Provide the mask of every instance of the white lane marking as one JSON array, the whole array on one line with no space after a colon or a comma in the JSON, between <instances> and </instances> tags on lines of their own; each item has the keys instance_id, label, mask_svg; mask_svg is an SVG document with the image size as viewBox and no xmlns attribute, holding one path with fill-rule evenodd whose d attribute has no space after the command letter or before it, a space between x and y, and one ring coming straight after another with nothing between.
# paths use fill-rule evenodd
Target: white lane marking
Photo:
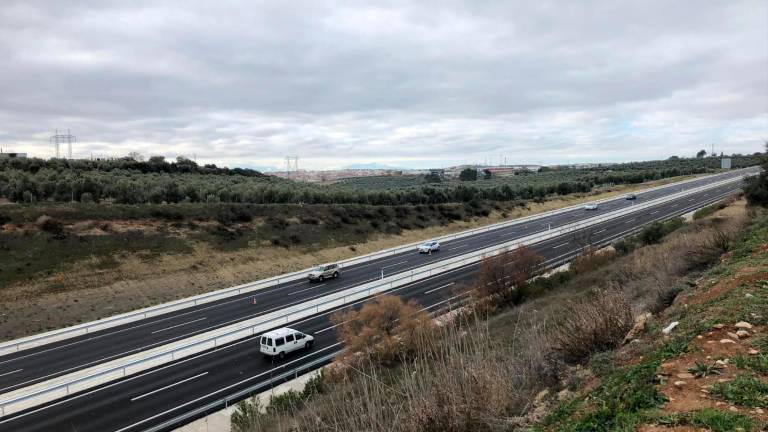
<instances>
[{"instance_id":1,"label":"white lane marking","mask_svg":"<svg viewBox=\"0 0 768 432\"><path fill-rule=\"evenodd\" d=\"M607 230L608 229L602 229L597 231L596 231L591 234L595 235L593 234L598 234L603 232Z\"/></svg>"},{"instance_id":2,"label":"white lane marking","mask_svg":"<svg viewBox=\"0 0 768 432\"><path fill-rule=\"evenodd\" d=\"M10 375L24 370L22 369L18 369L13 371L0 374L0 377Z\"/></svg>"},{"instance_id":3,"label":"white lane marking","mask_svg":"<svg viewBox=\"0 0 768 432\"><path fill-rule=\"evenodd\" d=\"M396 259L401 259L403 258L403 254L415 252L416 251L405 251L407 252L402 252L392 257L386 259L382 259L371 262L365 264L355 265L354 266L355 269L364 267L372 265L378 265L384 262L390 261Z\"/></svg>"},{"instance_id":4,"label":"white lane marking","mask_svg":"<svg viewBox=\"0 0 768 432\"><path fill-rule=\"evenodd\" d=\"M321 284L317 285L313 285L307 288L297 291L290 293L289 294L289 295L293 295L297 294L313 289L323 286L327 284Z\"/></svg>"},{"instance_id":5,"label":"white lane marking","mask_svg":"<svg viewBox=\"0 0 768 432\"><path fill-rule=\"evenodd\" d=\"M654 214L659 213L659 210L655 210L657 211L650 212L649 215L653 215Z\"/></svg>"},{"instance_id":6,"label":"white lane marking","mask_svg":"<svg viewBox=\"0 0 768 432\"><path fill-rule=\"evenodd\" d=\"M157 330L150 333L153 334L163 332L172 329L176 328L196 322L200 321L205 320L208 318L206 317L203 317L183 323L172 326L158 330Z\"/></svg>"},{"instance_id":7,"label":"white lane marking","mask_svg":"<svg viewBox=\"0 0 768 432\"><path fill-rule=\"evenodd\" d=\"M28 412L13 418L4 420L0 420L0 424L15 420L52 407L60 405L96 392L110 388L171 367L178 366L178 365L219 351L220 350L212 350L179 361L175 363L169 364L153 370L130 377L122 381L110 384L81 394ZM201 398L186 403L182 405L122 429L118 432L129 429L134 426L145 422L205 398L213 394L223 391L247 381L256 377L252 377L210 394ZM400 287L396 289L373 296L372 298L378 297L387 293L400 290L415 284L420 283L433 277L441 277L453 272L466 270L468 266L465 266L432 276L432 277ZM252 339L246 339L227 345L221 349L228 349L234 347L243 343L252 342ZM370 298L342 306L334 310L328 311L326 314L360 303L370 300ZM718 199L730 195L736 191L729 191L715 198ZM552 262L564 256L571 254L571 252L559 256L546 261ZM618 237L633 230L629 230L612 235ZM316 318L316 316L295 322L296 324ZM327 348L324 348L316 352L318 352L341 344L338 343ZM449 301L453 298L450 298L429 307ZM308 355L296 360L297 361L308 356Z\"/></svg>"},{"instance_id":8,"label":"white lane marking","mask_svg":"<svg viewBox=\"0 0 768 432\"><path fill-rule=\"evenodd\" d=\"M395 266L409 262L406 260L400 262L381 267L382 269Z\"/></svg>"},{"instance_id":9,"label":"white lane marking","mask_svg":"<svg viewBox=\"0 0 768 432\"><path fill-rule=\"evenodd\" d=\"M313 334L319 334L334 328L339 326L344 323L341 323L334 325L317 331Z\"/></svg>"},{"instance_id":10,"label":"white lane marking","mask_svg":"<svg viewBox=\"0 0 768 432\"><path fill-rule=\"evenodd\" d=\"M624 223L627 224L632 223L636 221L636 218L634 218L630 220Z\"/></svg>"},{"instance_id":11,"label":"white lane marking","mask_svg":"<svg viewBox=\"0 0 768 432\"><path fill-rule=\"evenodd\" d=\"M166 386L152 391L142 395L132 398L131 402L135 401L159 392L179 385L198 378L206 375L210 372L206 372L196 375Z\"/></svg>"},{"instance_id":12,"label":"white lane marking","mask_svg":"<svg viewBox=\"0 0 768 432\"><path fill-rule=\"evenodd\" d=\"M447 284L431 290L425 291L424 294L428 294L435 291L448 287L454 285L454 282L450 282L452 283Z\"/></svg>"},{"instance_id":13,"label":"white lane marking","mask_svg":"<svg viewBox=\"0 0 768 432\"><path fill-rule=\"evenodd\" d=\"M446 250L453 250L461 248L466 246L470 243L463 243L461 244L448 249Z\"/></svg>"},{"instance_id":14,"label":"white lane marking","mask_svg":"<svg viewBox=\"0 0 768 432\"><path fill-rule=\"evenodd\" d=\"M457 298L460 297L471 294L471 291L467 291L454 296L453 296L447 299L429 306L423 308L419 310L419 312L430 309L441 304L448 302Z\"/></svg>"},{"instance_id":15,"label":"white lane marking","mask_svg":"<svg viewBox=\"0 0 768 432\"><path fill-rule=\"evenodd\" d=\"M677 204L673 204L669 207L673 208L677 206Z\"/></svg>"},{"instance_id":16,"label":"white lane marking","mask_svg":"<svg viewBox=\"0 0 768 432\"><path fill-rule=\"evenodd\" d=\"M511 232L506 233L503 235L512 235L517 233L515 231L511 231Z\"/></svg>"},{"instance_id":17,"label":"white lane marking","mask_svg":"<svg viewBox=\"0 0 768 432\"><path fill-rule=\"evenodd\" d=\"M553 249L555 249L565 246L569 244L569 242L568 242L555 246L553 246Z\"/></svg>"},{"instance_id":18,"label":"white lane marking","mask_svg":"<svg viewBox=\"0 0 768 432\"><path fill-rule=\"evenodd\" d=\"M319 352L332 348L341 344L342 343L337 343L328 347L315 351L312 353L296 359L290 362L286 363L257 375L250 377L238 382L195 399L165 411L132 424L114 432L122 432L128 430L152 420L204 399L208 398L213 395L237 386L252 380L273 372L275 370L283 368L286 366L304 359Z\"/></svg>"}]
</instances>

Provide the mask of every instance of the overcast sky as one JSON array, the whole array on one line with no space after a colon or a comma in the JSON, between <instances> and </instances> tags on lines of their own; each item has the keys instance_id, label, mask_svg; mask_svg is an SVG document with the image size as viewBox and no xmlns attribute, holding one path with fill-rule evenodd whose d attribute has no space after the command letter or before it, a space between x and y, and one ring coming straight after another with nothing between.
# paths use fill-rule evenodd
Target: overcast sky
<instances>
[{"instance_id":1,"label":"overcast sky","mask_svg":"<svg viewBox=\"0 0 768 432\"><path fill-rule=\"evenodd\" d=\"M490 160L497 163L501 154L517 164L641 160L693 154L701 148L737 152L759 152L768 136L768 3L764 1L488 1L254 1L27 1L3 0L0 6L0 143L5 151L25 151L34 156L51 157L54 153L48 139L54 129L70 129L78 139L73 156L121 156L129 153L197 156L198 162L235 166L282 166L285 155L299 155L301 168L320 169L370 162L401 166L424 167Z\"/></svg>"}]
</instances>

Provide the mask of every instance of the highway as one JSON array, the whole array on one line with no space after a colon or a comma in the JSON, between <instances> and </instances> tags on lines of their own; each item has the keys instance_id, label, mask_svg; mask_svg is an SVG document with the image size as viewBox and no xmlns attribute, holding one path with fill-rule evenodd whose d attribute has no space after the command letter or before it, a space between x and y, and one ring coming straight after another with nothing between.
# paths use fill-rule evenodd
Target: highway
<instances>
[{"instance_id":1,"label":"highway","mask_svg":"<svg viewBox=\"0 0 768 432\"><path fill-rule=\"evenodd\" d=\"M331 312L326 312L301 320L290 326L316 336L315 345L311 352L300 352L281 361L265 360L259 355L257 341L249 338L95 388L67 398L0 419L0 431L138 431L156 425L240 390L268 380L270 376L342 349L327 318ZM271 288L256 293L257 305L251 305L251 295L174 314L145 323L133 323L123 329L110 329L107 335L119 331L117 338L104 337L85 341L69 340L61 347L44 347L46 355L23 356L37 351L22 352L14 361L31 361L39 357L60 359L59 351L72 351L72 346L122 344L120 339L127 338L139 343L146 343L165 326L170 333L157 339L171 338L226 321L251 316L298 301L352 286L379 274L382 267L391 265L387 271L397 272L435 260L510 240L595 215L585 210L574 210L523 225L508 227L489 233L444 244L441 252L432 256L419 256L414 253L405 253L374 264L368 263L346 270L344 276L338 280L310 286L306 282ZM531 246L552 265L577 255L583 246L575 237L588 238L595 244L604 244L621 237L653 221L665 219L682 214L733 193L740 189L740 184L732 183L700 192L682 199L664 203L587 228L577 234L571 233ZM396 289L394 294L415 299L430 310L461 302L462 296L455 291L458 286L469 286L477 273L477 265L471 265ZM618 209L633 203L620 197L600 206L599 212ZM656 198L664 194L679 191L678 185L657 192ZM191 323L171 328L186 321ZM203 316L205 320L190 322ZM638 200L651 198L639 195Z\"/></svg>"},{"instance_id":2,"label":"highway","mask_svg":"<svg viewBox=\"0 0 768 432\"><path fill-rule=\"evenodd\" d=\"M420 255L414 250L343 268L343 275L339 279L310 284L305 280L293 281L257 291L135 322L0 357L0 395L42 381L192 336L339 291L344 290L381 277L420 267L426 264L541 232L601 214L654 199L680 191L680 186L673 185L645 193L639 193L636 201L627 201L622 196L602 204L597 211L588 211L580 208L517 225L509 226L444 243L440 252L432 255ZM693 181L684 186L688 189L742 174L733 171Z\"/></svg>"}]
</instances>

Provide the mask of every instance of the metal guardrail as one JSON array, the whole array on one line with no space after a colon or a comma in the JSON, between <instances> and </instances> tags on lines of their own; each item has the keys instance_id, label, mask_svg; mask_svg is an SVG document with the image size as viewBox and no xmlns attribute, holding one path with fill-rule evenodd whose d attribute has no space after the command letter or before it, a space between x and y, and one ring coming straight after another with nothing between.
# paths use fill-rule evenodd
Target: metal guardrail
<instances>
[{"instance_id":1,"label":"metal guardrail","mask_svg":"<svg viewBox=\"0 0 768 432\"><path fill-rule=\"evenodd\" d=\"M224 345L236 340L256 335L266 330L383 292L423 279L480 261L486 257L510 250L521 245L536 243L610 220L708 189L742 180L738 177L676 193L651 201L611 212L604 215L573 223L562 227L492 246L370 282L307 302L297 306L248 320L193 337L179 343L170 344L171 348L66 382L56 384L0 402L0 417L11 414L48 401L56 399L169 362Z\"/></svg>"},{"instance_id":2,"label":"metal guardrail","mask_svg":"<svg viewBox=\"0 0 768 432\"><path fill-rule=\"evenodd\" d=\"M304 278L310 269L302 270L199 295L154 306L94 321L0 343L0 356L30 348L95 332L140 320L242 294L270 287ZM444 242L520 224L581 208L585 203L580 204L490 225L440 237L436 239ZM408 244L341 261L342 267L370 261L411 250L421 242ZM638 195L661 189L681 186L708 178L716 177L723 174L716 174L711 176L699 177L679 182L655 187L634 192ZM590 202L598 204L618 199L616 196ZM740 171L750 170L747 168Z\"/></svg>"},{"instance_id":3,"label":"metal guardrail","mask_svg":"<svg viewBox=\"0 0 768 432\"><path fill-rule=\"evenodd\" d=\"M226 408L234 402L236 403L245 398L265 388L270 387L292 376L295 378L305 373L310 372L319 366L331 361L340 351L337 351L308 363L270 378L265 381L253 385L236 393L222 398L178 416L159 424L143 430L143 432L157 432L173 426L182 423L218 408Z\"/></svg>"},{"instance_id":4,"label":"metal guardrail","mask_svg":"<svg viewBox=\"0 0 768 432\"><path fill-rule=\"evenodd\" d=\"M205 405L176 416L163 422L143 430L143 432L159 432L188 422L216 410L226 408L266 388L272 387L276 383L280 382L289 377L297 378L301 374L308 373L320 366L330 362L342 349L332 354L323 357L273 377L230 395L216 400ZM615 239L639 232L647 225L657 221L673 217L669 215L665 215L646 222L642 225L606 238L592 245L598 247L604 247L611 244ZM576 256L580 255L582 251L575 251L565 256L547 262L547 268L553 269L573 260ZM682 209L683 214L688 211L717 201L733 193L729 192L713 198L705 203L698 203L697 205Z\"/></svg>"}]
</instances>

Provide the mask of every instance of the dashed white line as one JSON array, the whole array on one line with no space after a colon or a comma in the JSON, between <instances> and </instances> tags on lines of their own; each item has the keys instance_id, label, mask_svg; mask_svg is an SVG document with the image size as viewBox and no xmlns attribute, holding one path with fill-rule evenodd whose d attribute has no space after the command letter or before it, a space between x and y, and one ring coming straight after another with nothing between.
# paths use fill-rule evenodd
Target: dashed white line
<instances>
[{"instance_id":1,"label":"dashed white line","mask_svg":"<svg viewBox=\"0 0 768 432\"><path fill-rule=\"evenodd\" d=\"M319 287L326 285L324 284L321 284L317 285L313 285L307 288L297 291L290 293L289 294L289 295L293 295L297 294L310 290L315 289Z\"/></svg>"},{"instance_id":2,"label":"dashed white line","mask_svg":"<svg viewBox=\"0 0 768 432\"><path fill-rule=\"evenodd\" d=\"M553 246L553 249L555 249L565 246L569 244L569 242L568 242L555 246Z\"/></svg>"},{"instance_id":3,"label":"dashed white line","mask_svg":"<svg viewBox=\"0 0 768 432\"><path fill-rule=\"evenodd\" d=\"M435 291L448 287L454 285L454 281L450 283L431 290L425 291L424 294L428 294Z\"/></svg>"},{"instance_id":4,"label":"dashed white line","mask_svg":"<svg viewBox=\"0 0 768 432\"><path fill-rule=\"evenodd\" d=\"M166 386L152 391L148 393L132 398L131 401L132 402L162 391L179 385L195 379L199 378L208 374L207 371L200 374L196 375Z\"/></svg>"},{"instance_id":5,"label":"dashed white line","mask_svg":"<svg viewBox=\"0 0 768 432\"><path fill-rule=\"evenodd\" d=\"M153 334L163 332L172 329L176 328L196 322L200 321L205 320L208 318L206 317L203 317L183 323L172 326L158 330L157 330L150 333Z\"/></svg>"},{"instance_id":6,"label":"dashed white line","mask_svg":"<svg viewBox=\"0 0 768 432\"><path fill-rule=\"evenodd\" d=\"M654 214L659 213L659 210L655 210L657 211L650 212L649 215L653 215Z\"/></svg>"},{"instance_id":7,"label":"dashed white line","mask_svg":"<svg viewBox=\"0 0 768 432\"><path fill-rule=\"evenodd\" d=\"M395 266L409 262L406 260L400 262L381 267L382 269Z\"/></svg>"},{"instance_id":8,"label":"dashed white line","mask_svg":"<svg viewBox=\"0 0 768 432\"><path fill-rule=\"evenodd\" d=\"M607 230L608 229L602 229L597 231L596 231L591 234L595 235L593 234L598 234L603 232Z\"/></svg>"},{"instance_id":9,"label":"dashed white line","mask_svg":"<svg viewBox=\"0 0 768 432\"><path fill-rule=\"evenodd\" d=\"M468 245L470 243L465 243L458 245L448 249L446 250L452 250L460 248Z\"/></svg>"},{"instance_id":10,"label":"dashed white line","mask_svg":"<svg viewBox=\"0 0 768 432\"><path fill-rule=\"evenodd\" d=\"M0 374L0 377L10 375L24 370L22 369L18 369L13 371Z\"/></svg>"},{"instance_id":11,"label":"dashed white line","mask_svg":"<svg viewBox=\"0 0 768 432\"><path fill-rule=\"evenodd\" d=\"M624 223L627 224L632 223L636 221L636 218L634 218L630 220Z\"/></svg>"}]
</instances>

